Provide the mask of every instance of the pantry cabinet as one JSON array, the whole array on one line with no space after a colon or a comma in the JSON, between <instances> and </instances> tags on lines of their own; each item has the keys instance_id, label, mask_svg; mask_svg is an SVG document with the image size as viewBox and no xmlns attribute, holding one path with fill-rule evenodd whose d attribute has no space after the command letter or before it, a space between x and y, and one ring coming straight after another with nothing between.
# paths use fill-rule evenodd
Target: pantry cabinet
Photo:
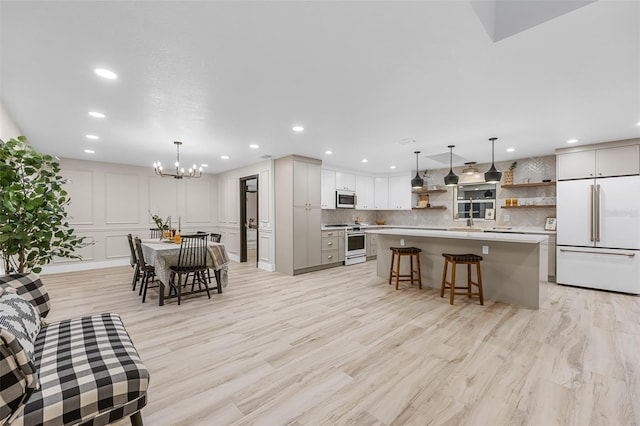
<instances>
[{"instance_id":1,"label":"pantry cabinet","mask_svg":"<svg viewBox=\"0 0 640 426\"><path fill-rule=\"evenodd\" d=\"M589 149L573 152L562 153L557 156L558 168L558 180L582 179L586 178L636 175L640 173L640 145L629 145L608 148L594 149Z\"/></svg>"}]
</instances>

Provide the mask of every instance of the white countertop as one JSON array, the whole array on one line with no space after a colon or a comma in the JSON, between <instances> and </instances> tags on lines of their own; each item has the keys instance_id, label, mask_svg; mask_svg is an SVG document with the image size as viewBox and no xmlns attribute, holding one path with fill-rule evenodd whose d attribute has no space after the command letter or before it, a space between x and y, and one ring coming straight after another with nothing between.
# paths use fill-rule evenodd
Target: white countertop
<instances>
[{"instance_id":1,"label":"white countertop","mask_svg":"<svg viewBox=\"0 0 640 426\"><path fill-rule=\"evenodd\" d=\"M397 227L391 228L387 227L383 229L367 229L367 233L386 235L394 235L405 236L438 238L459 239L489 241L522 243L537 244L547 240L549 236L543 235L537 235L516 233L494 232L472 232L456 231L438 230L416 229L409 229Z\"/></svg>"},{"instance_id":2,"label":"white countertop","mask_svg":"<svg viewBox=\"0 0 640 426\"><path fill-rule=\"evenodd\" d=\"M322 231L333 230L343 230L357 226L364 230L383 229L405 229L428 230L436 230L452 232L459 232L457 231L448 231L448 229L456 226L447 227L429 226L390 225L361 224L357 225L350 225L343 227L327 227L323 224L321 228ZM511 227L483 228L484 233L500 233L523 234L550 235L555 235L557 231L548 231L541 228ZM462 223L458 228L465 227Z\"/></svg>"}]
</instances>

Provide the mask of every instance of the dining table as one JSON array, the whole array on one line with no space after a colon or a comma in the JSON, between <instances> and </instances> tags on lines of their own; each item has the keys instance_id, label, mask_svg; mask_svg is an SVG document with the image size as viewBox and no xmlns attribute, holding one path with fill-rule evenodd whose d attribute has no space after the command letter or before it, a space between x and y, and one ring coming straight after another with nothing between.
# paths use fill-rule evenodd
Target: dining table
<instances>
[{"instance_id":1,"label":"dining table","mask_svg":"<svg viewBox=\"0 0 640 426\"><path fill-rule=\"evenodd\" d=\"M181 244L175 243L173 239L144 239L141 245L146 263L154 266L156 276L159 282L159 306L163 306L165 301L165 289L169 284L171 276L171 267L177 265ZM229 261L227 252L223 243L207 241L207 245L208 253L206 261L208 267L214 270L218 293L222 293L222 288L226 287L228 278L227 274Z\"/></svg>"}]
</instances>

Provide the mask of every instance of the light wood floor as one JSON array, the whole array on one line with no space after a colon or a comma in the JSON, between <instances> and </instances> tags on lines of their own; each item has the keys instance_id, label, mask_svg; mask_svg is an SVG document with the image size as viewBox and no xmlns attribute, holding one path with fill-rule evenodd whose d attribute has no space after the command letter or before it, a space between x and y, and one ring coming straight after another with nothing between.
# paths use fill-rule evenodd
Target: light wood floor
<instances>
[{"instance_id":1,"label":"light wood floor","mask_svg":"<svg viewBox=\"0 0 640 426\"><path fill-rule=\"evenodd\" d=\"M53 301L52 320L99 312L120 313L151 375L148 405L141 411L146 425L343 425L425 425L429 424L466 425L636 425L640 423L640 297L551 285L547 302L537 311L486 301L485 307L459 297L453 307L434 290L406 286L398 292L375 275L375 261L291 277L262 271L251 265L231 264L229 285L223 294L187 299L179 308L173 300L163 307L157 306L157 293L152 293L144 305L130 287L131 268L125 267L43 276Z\"/></svg>"}]
</instances>

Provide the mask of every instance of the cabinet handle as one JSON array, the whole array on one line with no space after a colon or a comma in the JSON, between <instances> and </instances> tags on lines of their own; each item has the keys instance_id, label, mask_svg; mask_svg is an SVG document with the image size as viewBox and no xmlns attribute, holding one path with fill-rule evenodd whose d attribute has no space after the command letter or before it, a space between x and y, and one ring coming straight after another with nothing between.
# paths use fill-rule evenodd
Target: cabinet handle
<instances>
[{"instance_id":1,"label":"cabinet handle","mask_svg":"<svg viewBox=\"0 0 640 426\"><path fill-rule=\"evenodd\" d=\"M332 259L334 257L332 255L328 255L327 257L328 259Z\"/></svg>"},{"instance_id":2,"label":"cabinet handle","mask_svg":"<svg viewBox=\"0 0 640 426\"><path fill-rule=\"evenodd\" d=\"M332 246L334 244L332 242L328 242L327 244L328 246Z\"/></svg>"},{"instance_id":3,"label":"cabinet handle","mask_svg":"<svg viewBox=\"0 0 640 426\"><path fill-rule=\"evenodd\" d=\"M332 232L328 232L327 235L333 235L333 233Z\"/></svg>"}]
</instances>

